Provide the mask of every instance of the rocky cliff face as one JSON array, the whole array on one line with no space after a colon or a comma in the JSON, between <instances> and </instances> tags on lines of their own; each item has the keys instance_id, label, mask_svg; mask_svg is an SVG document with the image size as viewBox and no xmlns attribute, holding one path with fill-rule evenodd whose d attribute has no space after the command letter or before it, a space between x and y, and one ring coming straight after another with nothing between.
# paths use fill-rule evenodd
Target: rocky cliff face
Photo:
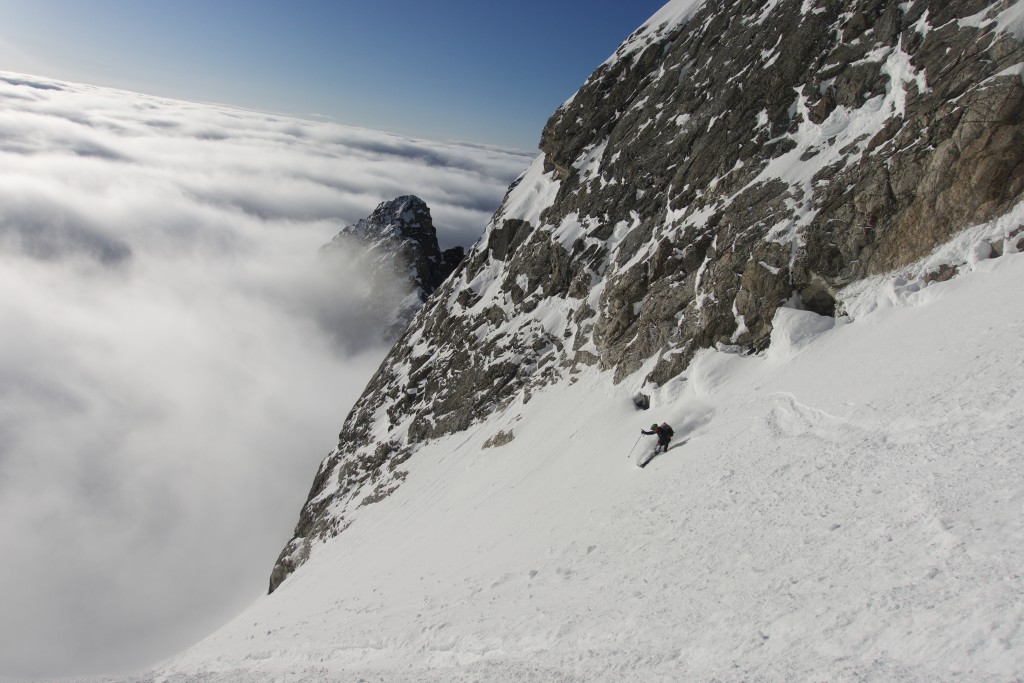
<instances>
[{"instance_id":1,"label":"rocky cliff face","mask_svg":"<svg viewBox=\"0 0 1024 683\"><path fill-rule=\"evenodd\" d=\"M977 0L772 0L768 2L674 0L637 31L550 119L541 138L542 155L513 186L480 240L456 272L414 317L346 421L337 448L321 465L292 539L272 572L271 591L306 558L317 542L342 532L361 506L376 502L399 486L419 442L466 428L555 381L570 381L582 365L608 369L610 382L628 382L640 399L647 383L661 384L682 372L700 348L716 346L751 352L767 347L774 311L783 304L833 315L842 305L835 293L851 281L916 260L959 230L1002 214L1020 200L1024 183L1023 4Z\"/></svg>"},{"instance_id":2,"label":"rocky cliff face","mask_svg":"<svg viewBox=\"0 0 1024 683\"><path fill-rule=\"evenodd\" d=\"M405 195L380 204L368 217L342 229L321 251L329 254L335 250L348 251L354 248L364 253L374 279L401 280L409 295L400 303L392 318L385 326L385 337L393 340L404 330L414 313L455 269L465 255L463 247L440 250L429 207L422 199L413 195Z\"/></svg>"}]
</instances>

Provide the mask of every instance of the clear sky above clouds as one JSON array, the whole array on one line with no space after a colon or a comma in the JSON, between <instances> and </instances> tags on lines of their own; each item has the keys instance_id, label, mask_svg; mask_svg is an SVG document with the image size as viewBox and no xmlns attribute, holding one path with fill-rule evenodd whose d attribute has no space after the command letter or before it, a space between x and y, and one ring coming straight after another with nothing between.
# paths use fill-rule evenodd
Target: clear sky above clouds
<instances>
[{"instance_id":1,"label":"clear sky above clouds","mask_svg":"<svg viewBox=\"0 0 1024 683\"><path fill-rule=\"evenodd\" d=\"M0 71L0 547L13 561L1 563L0 602L0 681L142 668L200 639L265 592L272 564L291 532L319 462L333 446L345 415L388 348L380 337L380 314L393 311L406 292L364 271L353 253L320 258L318 248L381 201L414 191L430 204L443 245L469 244L477 238L512 180L530 163L531 155L489 146L426 141L334 124L181 101Z\"/></svg>"},{"instance_id":2,"label":"clear sky above clouds","mask_svg":"<svg viewBox=\"0 0 1024 683\"><path fill-rule=\"evenodd\" d=\"M534 149L547 118L629 34L665 3L661 0L522 0L512 3L472 0L314 0L293 3L282 0L139 2L131 0L0 0L0 68L184 99L224 103L261 110L332 117L342 123L433 138L460 139Z\"/></svg>"}]
</instances>

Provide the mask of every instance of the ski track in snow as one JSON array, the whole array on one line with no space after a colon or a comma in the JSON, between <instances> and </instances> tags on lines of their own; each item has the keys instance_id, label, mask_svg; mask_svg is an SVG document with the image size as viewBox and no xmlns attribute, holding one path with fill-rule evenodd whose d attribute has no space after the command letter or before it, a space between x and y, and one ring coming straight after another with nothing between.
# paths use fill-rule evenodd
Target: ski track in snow
<instances>
[{"instance_id":1,"label":"ski track in snow","mask_svg":"<svg viewBox=\"0 0 1024 683\"><path fill-rule=\"evenodd\" d=\"M1024 311L1018 295L1024 282L1024 254L978 262L967 275L922 289L900 306L860 306L869 312L854 321L822 321L810 313L785 310L777 322L774 351L754 358L706 350L681 378L655 391L650 412L636 411L630 400L631 380L616 387L597 372L551 388L473 430L431 444L418 453L407 482L391 498L371 508L280 588L205 641L135 681L404 681L949 680L1011 680L1024 673L1021 626L1024 621L1024 470L1017 433L1024 418ZM640 470L633 465L653 436L626 458L638 429L663 418L676 428L675 447ZM502 429L517 435L506 447L482 449L482 442ZM858 290L857 298L891 296L891 281Z\"/></svg>"}]
</instances>

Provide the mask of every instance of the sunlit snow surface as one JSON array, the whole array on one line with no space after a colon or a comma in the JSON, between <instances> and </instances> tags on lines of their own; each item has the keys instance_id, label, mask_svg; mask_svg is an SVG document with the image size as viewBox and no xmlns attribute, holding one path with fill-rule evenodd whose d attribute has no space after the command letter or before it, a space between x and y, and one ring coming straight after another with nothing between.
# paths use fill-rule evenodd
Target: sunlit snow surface
<instances>
[{"instance_id":1,"label":"sunlit snow surface","mask_svg":"<svg viewBox=\"0 0 1024 683\"><path fill-rule=\"evenodd\" d=\"M1021 218L1019 206L1011 218L964 234L933 259L964 263L961 277L927 286L920 278L929 262L857 285L842 296L853 318L832 319L781 308L768 353L749 357L706 350L682 377L656 391L649 412L634 409L628 380L617 386L597 371L552 387L471 430L430 444L417 453L406 484L386 501L371 507L279 588L208 639L165 664L143 681L504 681L852 680L1009 680L1024 674L1024 576L1024 471L1018 431L1024 420L1024 305L1024 259L1009 242L1006 255L986 260L986 245ZM638 430L663 419L677 430L673 448L642 470L633 463L654 444ZM484 441L503 429L516 435L504 448L482 449Z\"/></svg>"}]
</instances>

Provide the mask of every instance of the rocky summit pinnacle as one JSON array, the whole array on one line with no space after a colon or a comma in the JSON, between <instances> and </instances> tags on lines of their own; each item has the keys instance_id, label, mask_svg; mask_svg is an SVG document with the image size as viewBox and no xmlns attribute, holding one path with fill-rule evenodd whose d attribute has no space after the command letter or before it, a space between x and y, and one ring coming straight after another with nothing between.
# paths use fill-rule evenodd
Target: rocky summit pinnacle
<instances>
[{"instance_id":1,"label":"rocky summit pinnacle","mask_svg":"<svg viewBox=\"0 0 1024 683\"><path fill-rule=\"evenodd\" d=\"M749 354L769 346L775 312L780 306L801 307L826 316L842 313L841 289L861 279L912 263L965 228L1006 215L1024 196L1024 51L1019 4L998 0L775 0L771 2L672 0L625 42L547 122L536 162L517 180L463 264L415 316L344 423L337 448L322 463L296 529L270 576L273 590L325 540L344 531L362 507L380 500L400 486L420 443L461 431L593 366L637 394L680 377L700 350L716 347Z\"/></svg>"},{"instance_id":2,"label":"rocky summit pinnacle","mask_svg":"<svg viewBox=\"0 0 1024 683\"><path fill-rule=\"evenodd\" d=\"M416 311L454 270L464 257L464 249L458 246L444 251L440 250L429 207L423 200L414 195L404 195L380 204L368 217L342 229L322 250L327 253L337 249L364 248L372 272L377 276L406 278L411 293L415 295L402 303L387 333L393 339L402 330Z\"/></svg>"}]
</instances>

